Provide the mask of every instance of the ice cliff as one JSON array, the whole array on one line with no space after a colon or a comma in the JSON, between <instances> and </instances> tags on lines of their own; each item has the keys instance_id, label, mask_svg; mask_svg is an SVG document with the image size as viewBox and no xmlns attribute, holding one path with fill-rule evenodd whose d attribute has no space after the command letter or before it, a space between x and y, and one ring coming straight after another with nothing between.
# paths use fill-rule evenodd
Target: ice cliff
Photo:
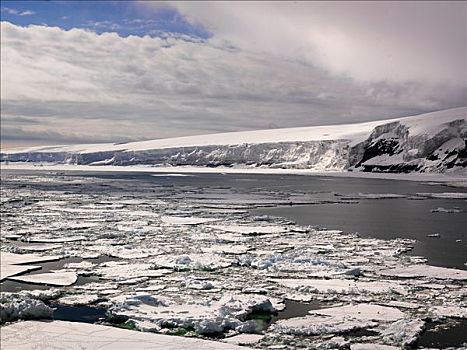
<instances>
[{"instance_id":1,"label":"ice cliff","mask_svg":"<svg viewBox=\"0 0 467 350\"><path fill-rule=\"evenodd\" d=\"M117 144L99 144L39 147L3 151L1 155L2 161L17 162L46 162L87 165L114 165L118 166L139 165L164 166L181 166L186 165L208 167L263 167L325 171L417 172L436 172L440 173L465 170L467 164L466 149L467 129L466 125L467 107L463 107L408 117L382 121L352 124L298 128L263 130L195 136Z\"/></svg>"}]
</instances>

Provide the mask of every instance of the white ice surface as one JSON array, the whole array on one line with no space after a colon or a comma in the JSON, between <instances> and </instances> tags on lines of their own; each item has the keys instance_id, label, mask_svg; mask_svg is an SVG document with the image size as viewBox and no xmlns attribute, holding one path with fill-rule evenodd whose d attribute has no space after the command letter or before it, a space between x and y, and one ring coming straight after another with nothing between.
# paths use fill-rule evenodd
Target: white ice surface
<instances>
[{"instance_id":1,"label":"white ice surface","mask_svg":"<svg viewBox=\"0 0 467 350\"><path fill-rule=\"evenodd\" d=\"M351 345L350 349L353 350L400 350L400 347L393 346L381 344L371 343L356 343Z\"/></svg>"},{"instance_id":2,"label":"white ice surface","mask_svg":"<svg viewBox=\"0 0 467 350\"><path fill-rule=\"evenodd\" d=\"M256 235L267 234L282 233L287 232L287 228L282 226L263 226L233 225L208 225L208 227L217 230L228 232L241 234L246 235L251 235L258 234Z\"/></svg>"},{"instance_id":3,"label":"white ice surface","mask_svg":"<svg viewBox=\"0 0 467 350\"><path fill-rule=\"evenodd\" d=\"M396 321L405 317L406 314L395 308L369 304L356 304L354 305L347 305L339 307L334 307L323 309L309 311L310 314L329 316L344 316L363 321L380 321L389 322Z\"/></svg>"},{"instance_id":4,"label":"white ice surface","mask_svg":"<svg viewBox=\"0 0 467 350\"><path fill-rule=\"evenodd\" d=\"M452 306L446 305L448 306L434 306L430 308L430 311L437 316L446 317L467 318L467 307L457 306Z\"/></svg>"},{"instance_id":5,"label":"white ice surface","mask_svg":"<svg viewBox=\"0 0 467 350\"><path fill-rule=\"evenodd\" d=\"M118 350L139 349L172 350L188 349L193 350L247 350L247 348L229 344L193 338L188 338L140 332L93 324L62 321L44 322L30 321L11 324L2 328L2 350L41 350L54 349L67 350L76 348L94 350Z\"/></svg>"},{"instance_id":6,"label":"white ice surface","mask_svg":"<svg viewBox=\"0 0 467 350\"><path fill-rule=\"evenodd\" d=\"M364 282L340 279L276 279L275 282L286 287L300 290L313 291L320 293L341 293L348 294L365 292L370 293L387 293L394 292L404 294L405 290L402 286L394 282L375 281L373 282Z\"/></svg>"},{"instance_id":7,"label":"white ice surface","mask_svg":"<svg viewBox=\"0 0 467 350\"><path fill-rule=\"evenodd\" d=\"M43 284L57 286L68 286L74 284L76 281L78 276L75 272L65 271L59 271L55 272L36 274L31 275L17 276L10 277L11 280L22 282L39 284Z\"/></svg>"},{"instance_id":8,"label":"white ice surface","mask_svg":"<svg viewBox=\"0 0 467 350\"><path fill-rule=\"evenodd\" d=\"M420 319L412 319L402 319L392 323L381 332L384 341L389 344L397 344L403 346L408 346L415 343L424 329L425 322Z\"/></svg>"},{"instance_id":9,"label":"white ice surface","mask_svg":"<svg viewBox=\"0 0 467 350\"><path fill-rule=\"evenodd\" d=\"M405 278L409 278L424 277L437 279L466 280L467 280L467 271L463 270L448 268L426 265L412 265L386 270L381 271L381 275L387 276Z\"/></svg>"},{"instance_id":10,"label":"white ice surface","mask_svg":"<svg viewBox=\"0 0 467 350\"><path fill-rule=\"evenodd\" d=\"M62 297L58 299L58 303L64 305L87 305L95 302L99 299L98 295L94 294L79 294L77 295L70 295Z\"/></svg>"},{"instance_id":11,"label":"white ice surface","mask_svg":"<svg viewBox=\"0 0 467 350\"><path fill-rule=\"evenodd\" d=\"M0 281L13 276L26 272L39 269L41 266L23 265L19 264L27 264L36 263L59 260L62 257L58 256L46 256L35 254L18 254L7 252L0 252Z\"/></svg>"},{"instance_id":12,"label":"white ice surface","mask_svg":"<svg viewBox=\"0 0 467 350\"><path fill-rule=\"evenodd\" d=\"M370 320L363 320L347 317L344 315L330 316L312 315L301 317L297 317L278 321L271 326L272 331L276 333L303 336L307 336L327 334L337 334L359 329L375 326L377 324Z\"/></svg>"},{"instance_id":13,"label":"white ice surface","mask_svg":"<svg viewBox=\"0 0 467 350\"><path fill-rule=\"evenodd\" d=\"M253 345L260 341L264 336L265 335L257 334L240 334L235 336L226 338L222 340L223 342L236 345Z\"/></svg>"},{"instance_id":14,"label":"white ice surface","mask_svg":"<svg viewBox=\"0 0 467 350\"><path fill-rule=\"evenodd\" d=\"M161 219L163 223L170 225L197 225L215 221L219 220L218 219L212 218L204 218L188 217L166 216L162 216Z\"/></svg>"}]
</instances>

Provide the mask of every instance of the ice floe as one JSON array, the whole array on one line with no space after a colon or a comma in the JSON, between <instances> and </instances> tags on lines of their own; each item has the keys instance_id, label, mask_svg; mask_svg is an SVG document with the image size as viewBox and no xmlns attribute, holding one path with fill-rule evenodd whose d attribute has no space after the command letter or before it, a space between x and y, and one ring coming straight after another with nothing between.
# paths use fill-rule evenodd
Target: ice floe
<instances>
[{"instance_id":1,"label":"ice floe","mask_svg":"<svg viewBox=\"0 0 467 350\"><path fill-rule=\"evenodd\" d=\"M230 267L234 261L230 259L225 258L219 255L210 253L202 253L200 254L191 254L176 256L161 256L154 258L151 260L156 266L164 268L169 268L173 269L177 271L190 270L215 270Z\"/></svg>"},{"instance_id":2,"label":"ice floe","mask_svg":"<svg viewBox=\"0 0 467 350\"><path fill-rule=\"evenodd\" d=\"M77 295L70 295L59 298L58 301L59 304L68 305L87 305L95 302L99 300L98 296L94 294L79 294Z\"/></svg>"},{"instance_id":3,"label":"ice floe","mask_svg":"<svg viewBox=\"0 0 467 350\"><path fill-rule=\"evenodd\" d=\"M400 350L400 347L373 343L355 343L350 346L350 350Z\"/></svg>"},{"instance_id":4,"label":"ice floe","mask_svg":"<svg viewBox=\"0 0 467 350\"><path fill-rule=\"evenodd\" d=\"M269 234L284 233L288 231L286 227L280 226L262 226L240 225L208 225L208 227L217 230L240 234L245 235L262 235Z\"/></svg>"},{"instance_id":5,"label":"ice floe","mask_svg":"<svg viewBox=\"0 0 467 350\"><path fill-rule=\"evenodd\" d=\"M43 273L28 275L10 277L11 280L28 283L40 284L44 284L54 286L69 286L75 283L78 277L75 272L65 271L56 271L48 273Z\"/></svg>"},{"instance_id":6,"label":"ice floe","mask_svg":"<svg viewBox=\"0 0 467 350\"><path fill-rule=\"evenodd\" d=\"M191 298L183 304L177 303L176 301L147 294L133 294L135 295L119 296L111 300L114 305L112 313L120 316L124 316L139 322L144 320L146 327L148 322L158 329L179 327L184 329L193 328L200 334L213 334L222 332L232 329L242 333L254 333L260 330L258 324L253 320L247 320L248 316L254 312L265 312L272 313L276 311L270 300L266 297L257 295L225 295L217 301L205 298Z\"/></svg>"},{"instance_id":7,"label":"ice floe","mask_svg":"<svg viewBox=\"0 0 467 350\"><path fill-rule=\"evenodd\" d=\"M273 332L291 335L302 336L309 336L325 334L340 334L368 327L372 327L377 325L377 323L369 320L364 320L348 318L342 315L336 316L309 315L310 316L292 318L284 320L280 320L274 324L271 328Z\"/></svg>"},{"instance_id":8,"label":"ice floe","mask_svg":"<svg viewBox=\"0 0 467 350\"><path fill-rule=\"evenodd\" d=\"M340 279L279 279L273 281L281 285L304 292L333 293L355 294L362 293L391 293L405 294L406 292L404 287L394 282L375 281L369 282L364 282Z\"/></svg>"},{"instance_id":9,"label":"ice floe","mask_svg":"<svg viewBox=\"0 0 467 350\"><path fill-rule=\"evenodd\" d=\"M210 222L217 221L218 221L218 219L212 218L206 218L186 217L166 216L162 216L161 219L162 222L169 225L198 225Z\"/></svg>"},{"instance_id":10,"label":"ice floe","mask_svg":"<svg viewBox=\"0 0 467 350\"><path fill-rule=\"evenodd\" d=\"M420 335L424 329L425 322L419 319L402 319L392 323L380 332L384 341L389 344L394 344L402 346L408 346L414 344L418 339Z\"/></svg>"},{"instance_id":11,"label":"ice floe","mask_svg":"<svg viewBox=\"0 0 467 350\"><path fill-rule=\"evenodd\" d=\"M387 322L392 321L396 321L405 317L406 315L401 311L396 308L370 304L356 304L354 305L349 305L309 311L310 314L312 314L338 317L336 316L348 317L359 320L366 321L383 321Z\"/></svg>"},{"instance_id":12,"label":"ice floe","mask_svg":"<svg viewBox=\"0 0 467 350\"><path fill-rule=\"evenodd\" d=\"M411 265L409 266L399 267L391 269L381 271L381 275L403 278L411 278L422 277L438 279L445 279L458 280L462 281L467 280L467 271L463 270L448 268L426 265Z\"/></svg>"},{"instance_id":13,"label":"ice floe","mask_svg":"<svg viewBox=\"0 0 467 350\"><path fill-rule=\"evenodd\" d=\"M58 256L45 256L34 254L16 254L8 252L1 252L0 257L0 281L10 277L14 276L30 271L36 270L42 267L34 265L23 265L28 264L44 262L59 260L62 257Z\"/></svg>"}]
</instances>

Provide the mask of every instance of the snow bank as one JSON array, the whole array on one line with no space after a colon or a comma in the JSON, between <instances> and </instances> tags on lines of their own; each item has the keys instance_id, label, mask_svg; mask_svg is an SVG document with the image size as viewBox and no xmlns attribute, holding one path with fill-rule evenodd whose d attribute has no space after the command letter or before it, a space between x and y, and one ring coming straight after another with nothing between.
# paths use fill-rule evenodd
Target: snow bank
<instances>
[{"instance_id":1,"label":"snow bank","mask_svg":"<svg viewBox=\"0 0 467 350\"><path fill-rule=\"evenodd\" d=\"M0 297L0 322L2 323L15 321L21 319L21 320L34 319L51 318L53 313L53 309L44 304L42 301L19 294L2 293ZM4 343L3 332L5 328L2 328L2 349Z\"/></svg>"},{"instance_id":2,"label":"snow bank","mask_svg":"<svg viewBox=\"0 0 467 350\"><path fill-rule=\"evenodd\" d=\"M80 348L90 349L88 350L107 349L121 350L128 349L153 349L157 350L170 349L213 350L248 350L248 348L225 343L216 342L197 338L187 338L127 330L118 328L92 324L62 321L45 322L27 321L12 324L2 328L2 350L25 349L71 349L79 344Z\"/></svg>"}]
</instances>

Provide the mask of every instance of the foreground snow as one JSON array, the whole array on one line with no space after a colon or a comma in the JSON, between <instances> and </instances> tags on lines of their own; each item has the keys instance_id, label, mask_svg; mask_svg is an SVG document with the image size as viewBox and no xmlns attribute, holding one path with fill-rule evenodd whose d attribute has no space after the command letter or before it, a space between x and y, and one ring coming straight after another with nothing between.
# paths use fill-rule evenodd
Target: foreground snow
<instances>
[{"instance_id":1,"label":"foreground snow","mask_svg":"<svg viewBox=\"0 0 467 350\"><path fill-rule=\"evenodd\" d=\"M2 350L32 350L61 349L66 350L76 348L78 345L80 349L118 350L137 349L174 350L179 349L202 350L245 350L249 348L229 344L199 339L178 337L134 331L92 324L57 321L49 322L28 321L15 323L1 328L2 344Z\"/></svg>"}]
</instances>

